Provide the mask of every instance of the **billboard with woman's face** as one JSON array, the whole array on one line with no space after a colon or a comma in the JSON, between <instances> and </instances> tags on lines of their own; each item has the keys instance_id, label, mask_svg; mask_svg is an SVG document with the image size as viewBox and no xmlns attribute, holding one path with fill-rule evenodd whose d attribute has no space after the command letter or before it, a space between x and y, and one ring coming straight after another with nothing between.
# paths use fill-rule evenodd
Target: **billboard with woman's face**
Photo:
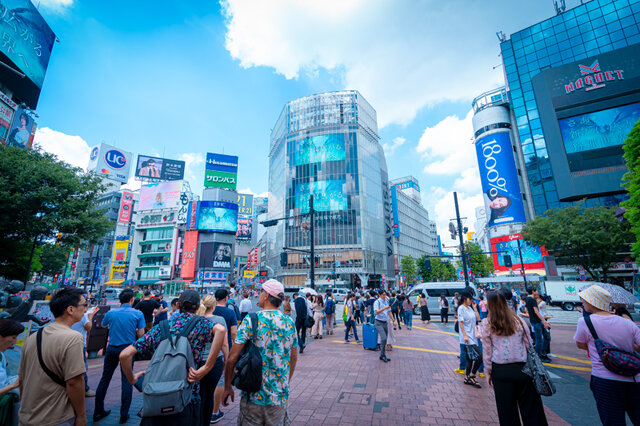
<instances>
[{"instance_id":1,"label":"billboard with woman's face","mask_svg":"<svg viewBox=\"0 0 640 426\"><path fill-rule=\"evenodd\" d=\"M33 118L23 109L19 108L15 113L7 139L7 145L23 148L29 148L32 144L36 126Z\"/></svg>"},{"instance_id":2,"label":"billboard with woman's face","mask_svg":"<svg viewBox=\"0 0 640 426\"><path fill-rule=\"evenodd\" d=\"M488 220L488 227L512 223L522 223L526 222L525 212L516 169L510 137L508 132L502 132L489 135L479 139L475 142L481 180Z\"/></svg>"}]
</instances>

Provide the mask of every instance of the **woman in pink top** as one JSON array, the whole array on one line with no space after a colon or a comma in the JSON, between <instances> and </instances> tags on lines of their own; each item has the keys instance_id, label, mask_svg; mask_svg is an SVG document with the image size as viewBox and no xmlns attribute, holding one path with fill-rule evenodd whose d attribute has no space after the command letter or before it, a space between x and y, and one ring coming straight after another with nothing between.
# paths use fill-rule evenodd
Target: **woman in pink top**
<instances>
[{"instance_id":1,"label":"woman in pink top","mask_svg":"<svg viewBox=\"0 0 640 426\"><path fill-rule=\"evenodd\" d=\"M595 346L594 338L582 316L578 321L574 338L578 348L587 350L592 362L592 371L590 387L594 396L601 421L605 425L625 425L625 411L634 425L640 425L640 373L634 377L621 376L609 370L602 362ZM611 298L611 294L600 286L594 285L579 293L584 310L588 314L594 329L599 339L620 349L628 351L640 351L640 329L631 321L608 312Z\"/></svg>"},{"instance_id":2,"label":"woman in pink top","mask_svg":"<svg viewBox=\"0 0 640 426\"><path fill-rule=\"evenodd\" d=\"M497 291L487 292L488 316L482 323L483 352L485 371L489 384L493 386L499 421L501 425L521 425L520 416L525 425L548 425L540 395L536 392L532 379L521 372L527 358L527 339L531 339L528 329L509 307L502 289Z\"/></svg>"}]
</instances>

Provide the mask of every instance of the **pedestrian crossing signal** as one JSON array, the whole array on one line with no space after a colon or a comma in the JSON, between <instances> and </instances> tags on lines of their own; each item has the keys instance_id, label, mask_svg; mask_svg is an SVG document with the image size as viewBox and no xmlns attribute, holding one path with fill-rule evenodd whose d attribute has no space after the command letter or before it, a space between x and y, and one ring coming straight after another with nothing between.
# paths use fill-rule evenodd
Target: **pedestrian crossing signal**
<instances>
[{"instance_id":1,"label":"pedestrian crossing signal","mask_svg":"<svg viewBox=\"0 0 640 426\"><path fill-rule=\"evenodd\" d=\"M431 262L429 258L426 258L424 261L424 269L426 273L431 273L432 271Z\"/></svg>"},{"instance_id":2,"label":"pedestrian crossing signal","mask_svg":"<svg viewBox=\"0 0 640 426\"><path fill-rule=\"evenodd\" d=\"M281 255L280 262L280 264L282 267L286 267L288 264L288 257L286 252L282 252Z\"/></svg>"},{"instance_id":3,"label":"pedestrian crossing signal","mask_svg":"<svg viewBox=\"0 0 640 426\"><path fill-rule=\"evenodd\" d=\"M513 266L511 256L509 255L505 255L504 258L504 263L505 267L510 268Z\"/></svg>"}]
</instances>

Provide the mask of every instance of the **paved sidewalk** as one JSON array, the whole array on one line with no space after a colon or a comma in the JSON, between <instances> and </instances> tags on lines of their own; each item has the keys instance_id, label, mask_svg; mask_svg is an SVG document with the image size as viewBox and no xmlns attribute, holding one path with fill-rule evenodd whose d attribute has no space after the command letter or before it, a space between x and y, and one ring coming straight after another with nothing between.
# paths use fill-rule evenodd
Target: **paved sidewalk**
<instances>
[{"instance_id":1,"label":"paved sidewalk","mask_svg":"<svg viewBox=\"0 0 640 426\"><path fill-rule=\"evenodd\" d=\"M421 424L451 424L460 425L497 424L494 395L484 379L479 379L484 388L476 389L463 384L463 376L452 372L458 365L458 340L451 323L447 327L435 322L425 326L415 317L414 329L409 331L404 328L396 332L397 341L394 350L387 355L393 360L385 364L378 360L378 353L364 350L361 345L343 343L344 327L339 325L334 335L309 341L304 354L300 356L292 382L289 411L293 425L375 425L393 422L404 425ZM549 367L559 391L554 397L544 398L549 424L599 424L594 402L588 384L590 366L584 352L577 349L571 338L575 329L569 326L555 326L552 331L552 350L565 358L554 358L553 367ZM112 409L112 415L96 424L113 425L119 421L119 372L115 373L105 406ZM89 380L93 390L100 378L102 359L89 360ZM217 424L226 425L236 424L238 410L238 398L235 402L225 409L225 418ZM135 416L141 404L140 394L135 389L129 424L139 424L139 418ZM87 399L88 412L92 415L94 403ZM576 402L580 402L580 411L576 412ZM136 371L144 366L139 362Z\"/></svg>"}]
</instances>

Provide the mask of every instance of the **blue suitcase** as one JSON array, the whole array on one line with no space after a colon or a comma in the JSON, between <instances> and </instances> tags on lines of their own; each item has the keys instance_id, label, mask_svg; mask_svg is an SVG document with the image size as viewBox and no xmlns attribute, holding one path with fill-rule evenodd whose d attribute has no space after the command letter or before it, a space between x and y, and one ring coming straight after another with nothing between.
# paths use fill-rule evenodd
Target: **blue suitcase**
<instances>
[{"instance_id":1,"label":"blue suitcase","mask_svg":"<svg viewBox=\"0 0 640 426\"><path fill-rule=\"evenodd\" d=\"M363 345L364 349L373 350L377 350L378 340L378 335L377 330L373 324L369 323L365 323L362 327L362 337Z\"/></svg>"}]
</instances>

